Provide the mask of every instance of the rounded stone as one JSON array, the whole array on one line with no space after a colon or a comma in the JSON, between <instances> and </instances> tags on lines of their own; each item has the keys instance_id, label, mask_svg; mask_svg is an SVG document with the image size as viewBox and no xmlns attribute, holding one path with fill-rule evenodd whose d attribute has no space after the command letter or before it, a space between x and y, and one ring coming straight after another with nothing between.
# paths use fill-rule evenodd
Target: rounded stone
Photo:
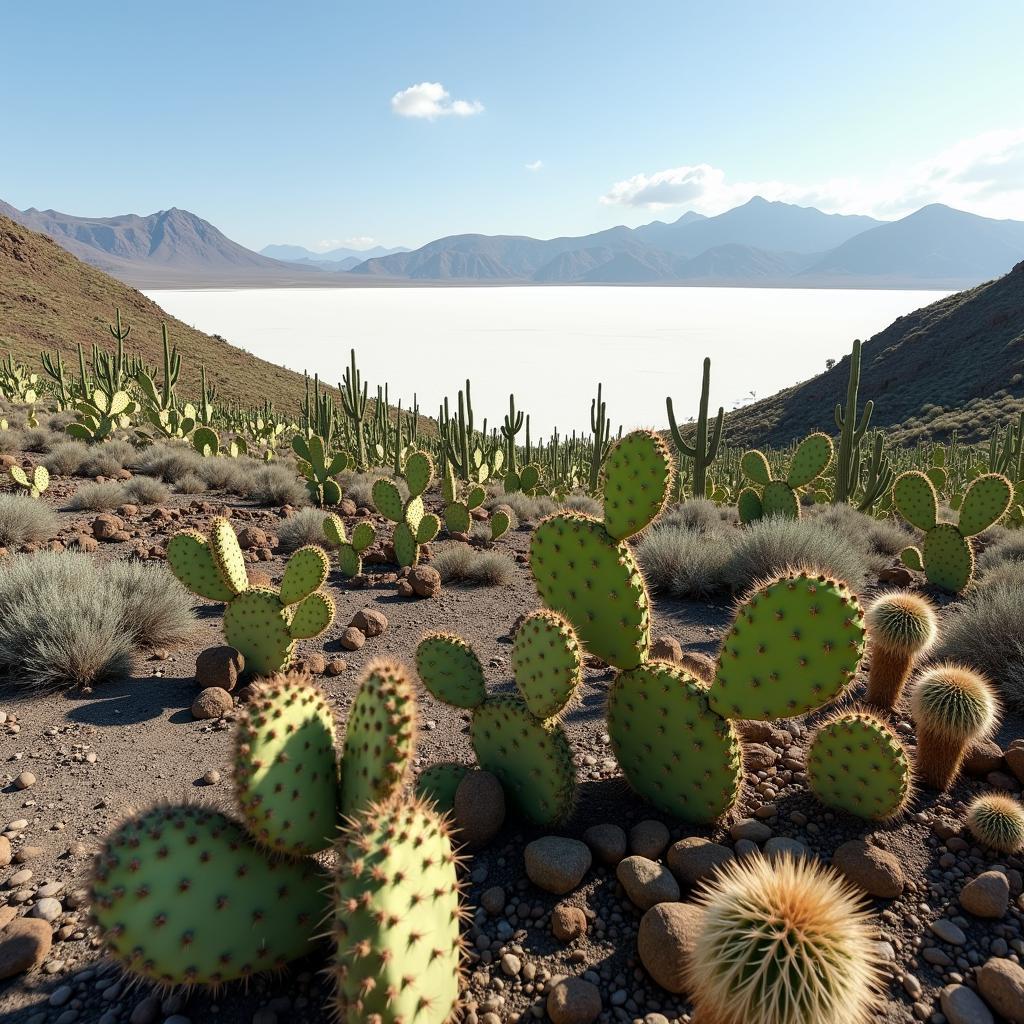
<instances>
[{"instance_id":1,"label":"rounded stone","mask_svg":"<svg viewBox=\"0 0 1024 1024\"><path fill-rule=\"evenodd\" d=\"M199 720L218 719L229 713L233 707L232 699L229 693L221 687L208 687L200 692L196 697L191 708L192 717Z\"/></svg>"},{"instance_id":2,"label":"rounded stone","mask_svg":"<svg viewBox=\"0 0 1024 1024\"><path fill-rule=\"evenodd\" d=\"M638 933L638 951L641 962L654 981L667 991L678 994L685 991L685 976L690 957L694 951L700 928L701 912L697 906L687 903L661 903L648 910L641 920Z\"/></svg>"},{"instance_id":3,"label":"rounded stone","mask_svg":"<svg viewBox=\"0 0 1024 1024\"><path fill-rule=\"evenodd\" d=\"M551 930L555 938L562 942L569 942L586 933L587 929L587 917L583 910L579 908L566 903L559 903L553 908L551 916Z\"/></svg>"},{"instance_id":4,"label":"rounded stone","mask_svg":"<svg viewBox=\"0 0 1024 1024\"><path fill-rule=\"evenodd\" d=\"M52 934L49 924L43 920L31 918L18 918L10 923L0 934L0 980L16 976L39 966L49 953L52 943Z\"/></svg>"},{"instance_id":5,"label":"rounded stone","mask_svg":"<svg viewBox=\"0 0 1024 1024\"><path fill-rule=\"evenodd\" d=\"M365 634L358 628L354 626L348 626L343 631L340 638L340 642L342 647L347 650L352 651L358 650L364 646L366 638Z\"/></svg>"},{"instance_id":6,"label":"rounded stone","mask_svg":"<svg viewBox=\"0 0 1024 1024\"><path fill-rule=\"evenodd\" d=\"M772 829L768 826L754 818L741 818L730 827L730 835L733 840L745 839L760 844L772 837Z\"/></svg>"},{"instance_id":7,"label":"rounded stone","mask_svg":"<svg viewBox=\"0 0 1024 1024\"><path fill-rule=\"evenodd\" d=\"M624 858L616 868L616 876L631 902L641 910L646 910L660 903L678 901L681 894L679 884L669 869L662 865L646 858L634 855Z\"/></svg>"},{"instance_id":8,"label":"rounded stone","mask_svg":"<svg viewBox=\"0 0 1024 1024\"><path fill-rule=\"evenodd\" d=\"M660 636L652 643L649 654L650 659L678 663L682 657L682 647L677 639L669 635Z\"/></svg>"},{"instance_id":9,"label":"rounded stone","mask_svg":"<svg viewBox=\"0 0 1024 1024\"><path fill-rule=\"evenodd\" d=\"M899 859L894 855L871 845L857 838L842 844L834 851L831 864L850 881L871 895L880 898L893 899L902 894L905 886L905 878Z\"/></svg>"},{"instance_id":10,"label":"rounded stone","mask_svg":"<svg viewBox=\"0 0 1024 1024\"><path fill-rule=\"evenodd\" d=\"M11 863L12 855L10 841L4 836L0 836L0 867L5 867Z\"/></svg>"},{"instance_id":11,"label":"rounded stone","mask_svg":"<svg viewBox=\"0 0 1024 1024\"><path fill-rule=\"evenodd\" d=\"M525 868L528 877L537 887L557 895L563 895L573 890L582 880L592 863L591 851L586 844L578 840L555 836L546 836L529 843L524 852Z\"/></svg>"},{"instance_id":12,"label":"rounded stone","mask_svg":"<svg viewBox=\"0 0 1024 1024\"><path fill-rule=\"evenodd\" d=\"M993 957L977 970L976 977L979 991L990 1007L1011 1024L1024 1024L1024 968L1019 964L1005 958Z\"/></svg>"},{"instance_id":13,"label":"rounded stone","mask_svg":"<svg viewBox=\"0 0 1024 1024\"><path fill-rule=\"evenodd\" d=\"M589 827L584 833L583 838L593 852L599 862L607 866L614 866L626 855L627 845L627 837L625 831L617 825L606 823Z\"/></svg>"},{"instance_id":14,"label":"rounded stone","mask_svg":"<svg viewBox=\"0 0 1024 1024\"><path fill-rule=\"evenodd\" d=\"M689 886L694 886L722 867L733 859L734 853L728 848L701 837L693 836L678 841L670 847L667 856L667 862L670 869L680 883Z\"/></svg>"},{"instance_id":15,"label":"rounded stone","mask_svg":"<svg viewBox=\"0 0 1024 1024\"><path fill-rule=\"evenodd\" d=\"M24 771L18 775L14 781L15 787L19 790L25 790L35 785L37 781L36 777L32 772Z\"/></svg>"},{"instance_id":16,"label":"rounded stone","mask_svg":"<svg viewBox=\"0 0 1024 1024\"><path fill-rule=\"evenodd\" d=\"M51 897L45 897L37 901L30 913L31 917L40 919L46 922L51 923L61 916L63 912L63 907L58 899Z\"/></svg>"},{"instance_id":17,"label":"rounded stone","mask_svg":"<svg viewBox=\"0 0 1024 1024\"><path fill-rule=\"evenodd\" d=\"M565 978L553 985L549 993L546 1004L547 1013L553 1024L592 1024L601 1013L602 1003L599 989L593 984L581 978Z\"/></svg>"},{"instance_id":18,"label":"rounded stone","mask_svg":"<svg viewBox=\"0 0 1024 1024\"><path fill-rule=\"evenodd\" d=\"M378 636L384 633L388 627L388 618L380 611L373 608L365 608L355 613L350 623L364 633L366 637L370 638Z\"/></svg>"},{"instance_id":19,"label":"rounded stone","mask_svg":"<svg viewBox=\"0 0 1024 1024\"><path fill-rule=\"evenodd\" d=\"M460 838L469 848L480 848L490 842L498 833L504 824L506 813L505 795L501 783L492 773L479 769L467 772L456 789L453 811L455 822L460 832Z\"/></svg>"},{"instance_id":20,"label":"rounded stone","mask_svg":"<svg viewBox=\"0 0 1024 1024\"><path fill-rule=\"evenodd\" d=\"M431 598L441 591L441 579L437 570L429 566L417 566L412 569L407 579L413 591L417 596Z\"/></svg>"},{"instance_id":21,"label":"rounded stone","mask_svg":"<svg viewBox=\"0 0 1024 1024\"><path fill-rule=\"evenodd\" d=\"M486 890L481 894L480 901L481 905L490 915L495 916L499 914L503 911L506 901L505 890L499 886L492 886Z\"/></svg>"},{"instance_id":22,"label":"rounded stone","mask_svg":"<svg viewBox=\"0 0 1024 1024\"><path fill-rule=\"evenodd\" d=\"M940 995L941 1010L950 1024L994 1024L994 1017L978 995L964 985L954 984L942 988Z\"/></svg>"},{"instance_id":23,"label":"rounded stone","mask_svg":"<svg viewBox=\"0 0 1024 1024\"><path fill-rule=\"evenodd\" d=\"M962 908L977 917L995 919L1001 918L1006 914L1009 903L1009 882L1007 876L1000 871L985 871L966 883L960 891L959 902Z\"/></svg>"},{"instance_id":24,"label":"rounded stone","mask_svg":"<svg viewBox=\"0 0 1024 1024\"><path fill-rule=\"evenodd\" d=\"M162 1017L160 1000L154 996L148 996L135 1005L129 1019L129 1024L155 1024Z\"/></svg>"},{"instance_id":25,"label":"rounded stone","mask_svg":"<svg viewBox=\"0 0 1024 1024\"><path fill-rule=\"evenodd\" d=\"M630 850L634 854L654 860L659 858L664 852L669 843L670 835L668 827L661 821L654 819L648 819L635 824L629 833Z\"/></svg>"},{"instance_id":26,"label":"rounded stone","mask_svg":"<svg viewBox=\"0 0 1024 1024\"><path fill-rule=\"evenodd\" d=\"M195 674L197 683L203 689L214 687L230 692L236 688L240 676L244 673L245 663L244 655L234 648L225 644L204 649L197 657Z\"/></svg>"}]
</instances>

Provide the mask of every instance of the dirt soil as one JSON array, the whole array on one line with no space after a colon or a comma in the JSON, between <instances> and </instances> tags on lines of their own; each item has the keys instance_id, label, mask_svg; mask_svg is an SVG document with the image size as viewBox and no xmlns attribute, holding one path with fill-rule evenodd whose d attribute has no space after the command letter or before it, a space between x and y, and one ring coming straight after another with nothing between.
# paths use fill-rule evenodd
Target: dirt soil
<instances>
[{"instance_id":1,"label":"dirt soil","mask_svg":"<svg viewBox=\"0 0 1024 1024\"><path fill-rule=\"evenodd\" d=\"M10 839L16 862L0 870L0 902L24 914L46 883L59 882L64 912L55 920L53 948L41 969L0 983L0 1019L11 1024L146 1021L240 1024L329 1021L329 986L321 974L327 952L296 964L285 974L209 992L154 997L145 986L132 985L102 959L96 931L88 926L86 889L93 852L126 814L162 799L206 801L231 811L231 721L195 721L189 710L196 693L195 655L222 640L219 606L199 602L195 641L139 661L131 678L99 685L91 694L67 693L20 699L0 682L0 745L4 760L0 828ZM1013 791L1021 787L1003 767L996 778L964 778L950 795L919 794L905 820L885 827L824 809L808 792L798 768L809 722L779 723L767 745L769 765L749 774L742 798L726 820L714 828L684 826L653 811L626 788L605 732L603 707L611 672L588 666L581 697L565 717L581 780L576 813L557 833L579 837L588 825L612 821L627 830L644 818L665 820L673 839L700 834L731 846L729 825L744 817L759 817L776 835L795 839L826 860L845 839L871 836L899 858L908 882L901 898L873 901L890 973L879 1021L892 1024L936 1017L940 987L965 978L991 954L1023 958L1020 859L1004 858L1013 890L1011 910L1001 921L987 922L962 912L955 902L962 881L993 863L960 832L965 801L995 782ZM556 975L583 975L600 986L604 1004L600 1021L689 1021L689 1003L654 986L638 962L635 937L641 914L628 902L611 869L595 866L566 901L587 912L588 934L565 945L551 936L550 912L560 899L533 887L523 872L523 846L546 831L510 819L498 840L467 862L471 958L468 968L468 1024L543 1019L545 981ZM355 696L362 668L379 655L411 662L416 643L427 630L448 630L463 636L477 649L493 690L511 689L509 632L519 615L540 605L527 567L520 559L513 584L503 588L447 585L435 599L403 599L394 590L394 566L368 565L368 587L355 590L335 572L327 584L338 606L335 622L323 637L300 645L298 653L345 659L345 672L317 678L342 723ZM184 524L201 528L226 507L236 523L276 533L281 513L206 494L201 501L176 495L166 506L181 517L152 520L152 507L127 517L129 542L101 544L92 557L108 560L161 545ZM731 613L727 605L656 600L654 637L670 633L686 648L714 655ZM467 734L468 714L437 702L419 686L420 738L416 769L444 760L474 760ZM338 638L356 612L367 606L385 613L389 628L357 652L342 651ZM950 918L965 932L965 943L949 945L928 929L937 918ZM94 513L61 512L62 537L89 532ZM499 542L499 549L524 557L530 530L522 527ZM1021 718L1007 714L997 739L1003 749L1023 732ZM494 914L479 908L481 893L498 886L504 890L504 907ZM57 478L45 499L57 508L78 483ZM255 566L279 582L285 559L277 555ZM12 780L27 769L39 780L30 789L17 790ZM510 951L521 969L509 974L500 961ZM12 886L10 878L27 867L32 879ZM909 745L914 743L909 721L897 725ZM221 780L209 786L202 778L213 769ZM953 821L953 840L940 824Z\"/></svg>"}]
</instances>

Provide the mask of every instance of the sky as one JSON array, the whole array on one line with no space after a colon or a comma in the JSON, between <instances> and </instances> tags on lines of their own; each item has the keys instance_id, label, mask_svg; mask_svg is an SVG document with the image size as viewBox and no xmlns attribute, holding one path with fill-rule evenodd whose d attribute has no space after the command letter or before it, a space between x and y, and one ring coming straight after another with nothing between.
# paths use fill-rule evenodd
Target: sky
<instances>
[{"instance_id":1,"label":"sky","mask_svg":"<svg viewBox=\"0 0 1024 1024\"><path fill-rule=\"evenodd\" d=\"M602 0L390 3L175 0L174 4L11 0L2 9L4 145L0 148L0 197L20 208L32 206L92 217L188 208L249 248L288 242L320 251L337 246L420 245L436 237L469 231L549 237L678 218L685 210L716 214L757 194L836 212L857 212L892 219L935 201L988 216L1024 219L1024 4L1009 0L931 0L696 4L681 0L630 5Z\"/></svg>"}]
</instances>

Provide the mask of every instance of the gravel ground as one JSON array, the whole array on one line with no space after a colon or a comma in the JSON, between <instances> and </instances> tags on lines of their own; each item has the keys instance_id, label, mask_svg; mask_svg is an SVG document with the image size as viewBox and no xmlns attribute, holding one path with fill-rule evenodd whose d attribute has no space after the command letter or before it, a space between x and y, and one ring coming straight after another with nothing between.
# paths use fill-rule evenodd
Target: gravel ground
<instances>
[{"instance_id":1,"label":"gravel ground","mask_svg":"<svg viewBox=\"0 0 1024 1024\"><path fill-rule=\"evenodd\" d=\"M129 982L101 959L97 935L88 925L86 892L91 856L124 814L164 798L206 801L230 810L230 719L194 721L195 655L222 640L216 606L203 604L194 642L140 659L131 678L98 686L95 691L17 699L0 684L0 729L4 762L0 830L9 840L14 862L0 869L0 924L23 914L50 920L54 942L41 968L0 983L0 1019L15 1024L90 1022L263 1024L330 1021L323 955L294 965L288 973L217 992L161 995ZM956 999L943 1011L939 993L945 985L974 985L974 970L991 957L1024 960L1021 860L986 856L961 829L966 801L994 784L1017 793L1021 787L998 753L978 758L949 795L918 794L906 819L883 827L825 809L808 794L801 766L809 721L781 722L747 736L747 783L737 807L716 828L683 827L655 813L628 790L613 758L602 711L610 672L588 665L582 693L564 717L582 780L576 812L557 834L579 838L592 824L613 823L628 832L641 821L660 818L668 827L670 842L699 834L744 854L784 836L827 861L845 841L871 837L873 846L893 854L903 891L896 899L874 898L879 940L889 973L879 1022L985 1020L957 1015ZM568 896L556 897L534 886L523 871L524 847L544 833L511 819L492 845L468 859L466 871L470 907L467 1022L541 1021L552 978L580 975L600 989L603 1022L689 1021L689 1003L655 986L637 958L636 935L641 913L625 895L614 868L596 864ZM539 604L525 563L530 530L520 527L497 544L518 559L514 582L505 588L447 585L433 600L400 599L392 567L368 564L366 588L353 588L333 573L328 585L339 610L326 635L299 647L298 654L345 660L345 670L317 678L342 722L357 690L361 668L381 654L411 663L416 642L427 629L455 631L476 646L492 689L511 689L509 632L518 617ZM227 507L237 526L255 526L274 538L282 513L206 494L200 500L174 496L161 513L144 507L122 516L129 540L98 545L94 558L152 557L182 525L202 526ZM656 600L654 636L673 635L685 648L713 655L731 614L725 605ZM421 730L416 770L440 760L473 760L467 736L468 714L436 702L419 686ZM996 866L1009 880L1009 905L1001 917L986 919L966 912L957 902L963 883ZM356 611L369 607L385 613L389 628L356 652L341 649L340 636ZM565 943L552 935L552 911L559 905L579 908L586 917L586 933ZM62 541L90 532L95 513L60 512ZM996 740L1002 751L1023 734L1021 718L1007 714ZM45 499L59 509L79 482L57 478ZM271 545L254 565L279 581L284 564ZM896 726L912 747L912 728L905 718ZM15 780L26 770L37 780L23 790Z\"/></svg>"}]
</instances>

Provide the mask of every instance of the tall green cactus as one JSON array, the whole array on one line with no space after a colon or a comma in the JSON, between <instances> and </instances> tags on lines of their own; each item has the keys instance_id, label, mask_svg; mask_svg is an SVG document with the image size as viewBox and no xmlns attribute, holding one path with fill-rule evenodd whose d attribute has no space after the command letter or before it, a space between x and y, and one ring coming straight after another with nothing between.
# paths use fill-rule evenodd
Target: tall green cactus
<instances>
[{"instance_id":1,"label":"tall green cactus","mask_svg":"<svg viewBox=\"0 0 1024 1024\"><path fill-rule=\"evenodd\" d=\"M851 351L846 408L844 413L842 405L837 403L835 410L835 421L841 432L837 458L833 499L834 503L847 503L853 499L860 481L861 444L870 423L873 410L873 401L869 400L865 405L859 424L857 420L857 410L861 365L861 340L855 340Z\"/></svg>"},{"instance_id":2,"label":"tall green cactus","mask_svg":"<svg viewBox=\"0 0 1024 1024\"><path fill-rule=\"evenodd\" d=\"M1005 477L995 472L978 476L967 489L961 505L958 523L938 523L938 498L933 484L926 474L915 470L902 473L893 484L893 499L896 509L906 521L925 533L923 551L913 546L904 549L900 556L905 565L917 571L923 570L930 582L950 592L958 593L966 588L973 578L974 556L970 538L998 522L1009 508L1014 494L1013 484Z\"/></svg>"},{"instance_id":3,"label":"tall green cactus","mask_svg":"<svg viewBox=\"0 0 1024 1024\"><path fill-rule=\"evenodd\" d=\"M363 426L368 398L368 384L363 384L360 390L361 375L356 363L354 347L350 352L350 366L345 371L342 382L339 386L344 411L350 422L355 441L356 463L359 470L366 470L367 464L365 438Z\"/></svg>"},{"instance_id":4,"label":"tall green cactus","mask_svg":"<svg viewBox=\"0 0 1024 1024\"><path fill-rule=\"evenodd\" d=\"M706 497L708 482L708 470L717 457L723 434L724 418L724 407L719 407L710 438L708 430L708 414L711 359L705 357L703 365L701 396L693 444L686 443L675 420L671 396L666 398L666 405L672 439L679 454L690 458L693 462L692 493L693 497Z\"/></svg>"},{"instance_id":5,"label":"tall green cactus","mask_svg":"<svg viewBox=\"0 0 1024 1024\"><path fill-rule=\"evenodd\" d=\"M279 589L250 587L243 556L234 531L226 519L216 518L207 537L194 530L185 530L172 537L167 547L167 561L174 575L187 587L201 597L225 603L224 629L227 642L242 652L248 670L264 677L285 670L290 662L296 640L316 637L333 622L335 607L331 596L319 589L327 577L330 564L324 550L314 546L299 548L289 560Z\"/></svg>"},{"instance_id":6,"label":"tall green cactus","mask_svg":"<svg viewBox=\"0 0 1024 1024\"><path fill-rule=\"evenodd\" d=\"M506 443L506 459L508 471L512 473L517 473L517 458L515 438L523 426L524 416L523 411L516 411L514 394L509 394L509 413L505 415L501 431L503 437Z\"/></svg>"}]
</instances>

